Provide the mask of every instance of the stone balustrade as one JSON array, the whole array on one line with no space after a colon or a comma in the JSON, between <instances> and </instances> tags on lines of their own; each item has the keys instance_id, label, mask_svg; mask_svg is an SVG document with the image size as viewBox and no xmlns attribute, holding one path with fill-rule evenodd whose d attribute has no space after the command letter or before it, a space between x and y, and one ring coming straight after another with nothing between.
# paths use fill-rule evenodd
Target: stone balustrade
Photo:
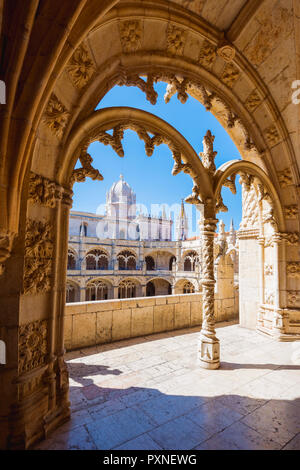
<instances>
[{"instance_id":1,"label":"stone balustrade","mask_svg":"<svg viewBox=\"0 0 300 470\"><path fill-rule=\"evenodd\" d=\"M67 304L65 308L65 348L69 350L117 341L124 339L201 325L202 319L202 293L184 294L150 297L146 297L128 299L73 303ZM231 319L238 315L234 307L234 298L231 302L215 299L216 321L222 321Z\"/></svg>"}]
</instances>

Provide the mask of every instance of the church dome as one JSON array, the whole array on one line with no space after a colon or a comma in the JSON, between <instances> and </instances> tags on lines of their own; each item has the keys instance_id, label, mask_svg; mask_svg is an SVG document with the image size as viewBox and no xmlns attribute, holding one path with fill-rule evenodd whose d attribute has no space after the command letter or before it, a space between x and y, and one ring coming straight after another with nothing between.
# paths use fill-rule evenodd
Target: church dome
<instances>
[{"instance_id":1,"label":"church dome","mask_svg":"<svg viewBox=\"0 0 300 470\"><path fill-rule=\"evenodd\" d=\"M109 192L111 201L117 201L124 197L129 198L131 198L134 194L132 189L124 179L123 175L121 173L120 178L120 180L112 185L112 186Z\"/></svg>"}]
</instances>

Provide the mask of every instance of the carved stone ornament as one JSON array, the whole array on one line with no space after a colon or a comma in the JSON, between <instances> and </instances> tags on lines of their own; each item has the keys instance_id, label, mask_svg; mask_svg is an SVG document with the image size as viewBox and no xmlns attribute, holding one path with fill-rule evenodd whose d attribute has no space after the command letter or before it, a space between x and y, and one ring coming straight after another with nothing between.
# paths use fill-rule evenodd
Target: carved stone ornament
<instances>
[{"instance_id":1,"label":"carved stone ornament","mask_svg":"<svg viewBox=\"0 0 300 470\"><path fill-rule=\"evenodd\" d=\"M269 264L265 264L265 275L268 276L272 276L273 274L273 265Z\"/></svg>"},{"instance_id":2,"label":"carved stone ornament","mask_svg":"<svg viewBox=\"0 0 300 470\"><path fill-rule=\"evenodd\" d=\"M26 224L25 245L24 279L23 283L24 287L24 295L29 293L34 294L44 292L48 292L51 288L53 245L53 228L49 223L28 219Z\"/></svg>"},{"instance_id":3,"label":"carved stone ornament","mask_svg":"<svg viewBox=\"0 0 300 470\"><path fill-rule=\"evenodd\" d=\"M210 68L214 62L216 58L217 53L216 50L216 46L209 41L208 40L204 40L199 54L199 62L202 66L206 68Z\"/></svg>"},{"instance_id":4,"label":"carved stone ornament","mask_svg":"<svg viewBox=\"0 0 300 470\"><path fill-rule=\"evenodd\" d=\"M234 59L235 55L235 48L230 44L225 41L224 42L220 44L217 50L217 52L218 56L222 58L225 62L229 63Z\"/></svg>"},{"instance_id":5,"label":"carved stone ornament","mask_svg":"<svg viewBox=\"0 0 300 470\"><path fill-rule=\"evenodd\" d=\"M44 364L46 360L47 354L48 338L47 323L46 319L41 321L37 321L24 325L20 326L19 331L19 373L21 374L32 370Z\"/></svg>"},{"instance_id":6,"label":"carved stone ornament","mask_svg":"<svg viewBox=\"0 0 300 470\"><path fill-rule=\"evenodd\" d=\"M298 214L298 207L299 206L295 205L284 206L284 213L286 218L291 219L296 219Z\"/></svg>"},{"instance_id":7,"label":"carved stone ornament","mask_svg":"<svg viewBox=\"0 0 300 470\"><path fill-rule=\"evenodd\" d=\"M288 303L290 306L294 306L299 302L300 298L300 291L288 291L287 293L287 297Z\"/></svg>"},{"instance_id":8,"label":"carved stone ornament","mask_svg":"<svg viewBox=\"0 0 300 470\"><path fill-rule=\"evenodd\" d=\"M300 276L300 262L287 262L287 275L292 278L299 278Z\"/></svg>"},{"instance_id":9,"label":"carved stone ornament","mask_svg":"<svg viewBox=\"0 0 300 470\"><path fill-rule=\"evenodd\" d=\"M175 175L182 171L189 172L190 168L189 165L182 163L182 156L180 150L169 137L162 133L156 133L151 137L145 127L134 121L129 121L123 124L120 124L113 128L113 132L112 135L105 131L99 130L96 129L90 136L81 143L82 152L79 158L84 168L78 170L74 170L73 177L77 181L83 181L82 177L89 176L94 177L94 179L103 179L101 174L90 166L92 159L89 154L86 153L86 150L91 143L97 140L105 145L110 145L113 149L120 157L124 157L124 151L122 143L122 140L124 136L124 131L128 129L135 131L140 139L144 141L145 145L145 151L149 158L153 154L155 147L165 143L170 149L175 163L171 174ZM87 170L91 172L91 174L86 174Z\"/></svg>"},{"instance_id":10,"label":"carved stone ornament","mask_svg":"<svg viewBox=\"0 0 300 470\"><path fill-rule=\"evenodd\" d=\"M0 276L4 274L5 268L4 262L10 257L14 239L15 239L16 235L16 234L7 230L0 229Z\"/></svg>"},{"instance_id":11,"label":"carved stone ornament","mask_svg":"<svg viewBox=\"0 0 300 470\"><path fill-rule=\"evenodd\" d=\"M134 52L141 47L142 33L142 26L140 21L136 20L131 20L129 21L125 21L120 23L120 39L123 51L123 52L127 53Z\"/></svg>"},{"instance_id":12,"label":"carved stone ornament","mask_svg":"<svg viewBox=\"0 0 300 470\"><path fill-rule=\"evenodd\" d=\"M297 246L299 245L300 235L299 237L299 232L287 232L282 234L283 238L286 240L288 245Z\"/></svg>"},{"instance_id":13,"label":"carved stone ornament","mask_svg":"<svg viewBox=\"0 0 300 470\"><path fill-rule=\"evenodd\" d=\"M101 175L99 171L92 166L93 159L90 154L89 154L84 150L82 150L79 157L82 167L78 169L73 170L72 176L71 179L71 185L72 185L76 182L84 182L86 179L86 177L90 177L94 180L98 180L102 181L103 180L103 176Z\"/></svg>"},{"instance_id":14,"label":"carved stone ornament","mask_svg":"<svg viewBox=\"0 0 300 470\"><path fill-rule=\"evenodd\" d=\"M116 84L120 86L134 86L138 87L141 91L145 93L147 100L154 106L157 102L158 94L154 89L154 82L156 82L156 76L152 74L148 74L146 81L137 74L127 74L124 68L120 66L118 77Z\"/></svg>"},{"instance_id":15,"label":"carved stone ornament","mask_svg":"<svg viewBox=\"0 0 300 470\"><path fill-rule=\"evenodd\" d=\"M56 207L58 201L62 199L63 195L63 188L57 184L57 183L46 178L31 172L30 176L29 189L28 200L32 203L44 205L52 208Z\"/></svg>"},{"instance_id":16,"label":"carved stone ornament","mask_svg":"<svg viewBox=\"0 0 300 470\"><path fill-rule=\"evenodd\" d=\"M284 170L277 172L279 182L281 187L284 188L287 186L292 184L292 174L290 169L288 168L284 169Z\"/></svg>"},{"instance_id":17,"label":"carved stone ornament","mask_svg":"<svg viewBox=\"0 0 300 470\"><path fill-rule=\"evenodd\" d=\"M276 127L274 126L276 125L273 125L269 127L269 128L265 130L265 134L267 142L270 147L272 147L279 143L280 139L280 136Z\"/></svg>"},{"instance_id":18,"label":"carved stone ornament","mask_svg":"<svg viewBox=\"0 0 300 470\"><path fill-rule=\"evenodd\" d=\"M67 70L70 78L73 84L76 88L81 89L85 87L92 77L95 72L96 68L87 48L84 44L81 44L75 51L70 60L67 66Z\"/></svg>"},{"instance_id":19,"label":"carved stone ornament","mask_svg":"<svg viewBox=\"0 0 300 470\"><path fill-rule=\"evenodd\" d=\"M274 297L274 292L268 291L266 291L265 294L265 303L270 305L274 305L274 301L275 295Z\"/></svg>"},{"instance_id":20,"label":"carved stone ornament","mask_svg":"<svg viewBox=\"0 0 300 470\"><path fill-rule=\"evenodd\" d=\"M252 113L260 104L263 101L256 90L253 90L246 100L245 105L248 110L248 111Z\"/></svg>"},{"instance_id":21,"label":"carved stone ornament","mask_svg":"<svg viewBox=\"0 0 300 470\"><path fill-rule=\"evenodd\" d=\"M175 55L183 55L184 48L187 34L184 30L173 25L169 25L167 29L167 50L170 54Z\"/></svg>"},{"instance_id":22,"label":"carved stone ornament","mask_svg":"<svg viewBox=\"0 0 300 470\"><path fill-rule=\"evenodd\" d=\"M65 106L60 102L53 92L49 101L44 114L43 121L46 125L52 132L55 135L59 138L61 138L63 134L64 129L66 125L70 114L67 110Z\"/></svg>"},{"instance_id":23,"label":"carved stone ornament","mask_svg":"<svg viewBox=\"0 0 300 470\"><path fill-rule=\"evenodd\" d=\"M216 213L223 212L228 212L228 209L226 205L224 204L223 199L221 195L219 195L216 200Z\"/></svg>"},{"instance_id":24,"label":"carved stone ornament","mask_svg":"<svg viewBox=\"0 0 300 470\"><path fill-rule=\"evenodd\" d=\"M238 79L240 75L240 72L238 68L232 63L227 63L221 75L221 80L230 88L232 88Z\"/></svg>"},{"instance_id":25,"label":"carved stone ornament","mask_svg":"<svg viewBox=\"0 0 300 470\"><path fill-rule=\"evenodd\" d=\"M213 175L216 169L215 163L214 161L218 151L214 151L213 145L215 137L215 135L214 137L209 129L203 139L203 152L199 153L202 161L203 166L207 169L210 174Z\"/></svg>"}]
</instances>

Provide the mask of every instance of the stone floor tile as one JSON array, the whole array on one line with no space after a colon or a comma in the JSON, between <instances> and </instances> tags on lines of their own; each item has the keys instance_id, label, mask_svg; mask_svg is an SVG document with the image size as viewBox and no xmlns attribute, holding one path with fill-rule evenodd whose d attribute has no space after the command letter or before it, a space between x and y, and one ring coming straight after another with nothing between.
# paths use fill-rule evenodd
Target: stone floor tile
<instances>
[{"instance_id":1,"label":"stone floor tile","mask_svg":"<svg viewBox=\"0 0 300 470\"><path fill-rule=\"evenodd\" d=\"M135 408L144 412L150 417L152 421L158 425L162 424L170 420L185 414L201 405L205 402L204 398L196 396L164 395L163 394L160 396L152 399L141 403L137 404Z\"/></svg>"},{"instance_id":2,"label":"stone floor tile","mask_svg":"<svg viewBox=\"0 0 300 470\"><path fill-rule=\"evenodd\" d=\"M86 428L93 437L93 439L98 449L111 449L140 435L145 433L156 426L144 412L135 408L127 408L119 412L98 420L92 423L87 423Z\"/></svg>"},{"instance_id":3,"label":"stone floor tile","mask_svg":"<svg viewBox=\"0 0 300 470\"><path fill-rule=\"evenodd\" d=\"M278 400L271 400L242 419L242 422L264 435L268 434L268 437L273 439L283 446L292 439L294 435L300 431L300 408L291 404L287 400L286 402Z\"/></svg>"},{"instance_id":4,"label":"stone floor tile","mask_svg":"<svg viewBox=\"0 0 300 470\"><path fill-rule=\"evenodd\" d=\"M298 434L293 438L284 446L282 450L300 450L300 431L299 434Z\"/></svg>"},{"instance_id":5,"label":"stone floor tile","mask_svg":"<svg viewBox=\"0 0 300 470\"><path fill-rule=\"evenodd\" d=\"M184 416L182 416L166 423L149 432L150 437L163 449L168 450L186 450L191 449L208 438L207 431L189 420Z\"/></svg>"},{"instance_id":6,"label":"stone floor tile","mask_svg":"<svg viewBox=\"0 0 300 470\"><path fill-rule=\"evenodd\" d=\"M244 416L254 411L260 407L268 401L261 399L257 399L238 395L230 394L227 395L223 395L215 399L214 401L219 402L225 405L235 411Z\"/></svg>"},{"instance_id":7,"label":"stone floor tile","mask_svg":"<svg viewBox=\"0 0 300 470\"><path fill-rule=\"evenodd\" d=\"M280 449L280 444L265 437L253 429L240 422L238 422L233 424L221 432L194 448L198 450L273 450Z\"/></svg>"},{"instance_id":8,"label":"stone floor tile","mask_svg":"<svg viewBox=\"0 0 300 470\"><path fill-rule=\"evenodd\" d=\"M233 423L241 419L243 415L224 405L215 399L212 400L193 410L185 416L196 424L207 430L211 435L223 430L229 426Z\"/></svg>"},{"instance_id":9,"label":"stone floor tile","mask_svg":"<svg viewBox=\"0 0 300 470\"><path fill-rule=\"evenodd\" d=\"M87 430L84 426L81 426L71 430L70 431L62 432L59 430L53 433L51 437L34 448L37 450L96 450L96 446L93 439Z\"/></svg>"},{"instance_id":10,"label":"stone floor tile","mask_svg":"<svg viewBox=\"0 0 300 470\"><path fill-rule=\"evenodd\" d=\"M114 448L114 450L143 450L147 449L148 450L162 450L162 446L161 448L147 433L120 445Z\"/></svg>"}]
</instances>

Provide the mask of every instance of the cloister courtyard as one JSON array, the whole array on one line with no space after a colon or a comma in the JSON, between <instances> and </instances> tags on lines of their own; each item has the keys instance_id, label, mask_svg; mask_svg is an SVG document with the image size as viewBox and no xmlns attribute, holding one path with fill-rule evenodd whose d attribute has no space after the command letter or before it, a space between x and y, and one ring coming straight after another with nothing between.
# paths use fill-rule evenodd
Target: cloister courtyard
<instances>
[{"instance_id":1,"label":"cloister courtyard","mask_svg":"<svg viewBox=\"0 0 300 470\"><path fill-rule=\"evenodd\" d=\"M250 330L242 328L235 322L217 323L217 334L220 339L222 360L218 371L201 369L197 363L197 346L199 327L137 338L66 353L66 360L70 376L71 419L35 448L54 450L68 449L133 450L178 450L195 449L202 450L235 449L264 450L300 450L300 347L294 343L281 343Z\"/></svg>"}]
</instances>

